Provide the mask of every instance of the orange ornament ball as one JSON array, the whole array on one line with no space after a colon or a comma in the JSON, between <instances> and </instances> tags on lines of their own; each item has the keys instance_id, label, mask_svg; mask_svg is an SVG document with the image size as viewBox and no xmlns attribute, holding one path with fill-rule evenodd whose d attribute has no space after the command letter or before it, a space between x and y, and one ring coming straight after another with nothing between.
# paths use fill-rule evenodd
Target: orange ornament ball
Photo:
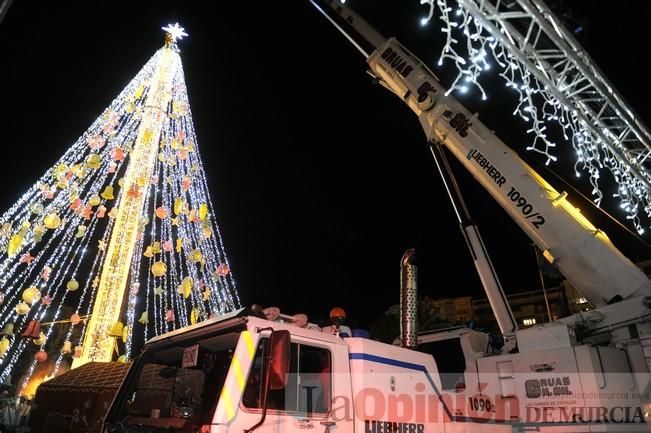
<instances>
[{"instance_id":1,"label":"orange ornament ball","mask_svg":"<svg viewBox=\"0 0 651 433\"><path fill-rule=\"evenodd\" d=\"M163 219L167 217L168 216L168 212L166 208L163 206L161 206L156 209L155 213L158 218Z\"/></svg>"},{"instance_id":2,"label":"orange ornament ball","mask_svg":"<svg viewBox=\"0 0 651 433\"><path fill-rule=\"evenodd\" d=\"M41 350L40 351L36 353L35 358L37 362L42 363L46 361L47 361L48 357L47 353L45 351Z\"/></svg>"}]
</instances>

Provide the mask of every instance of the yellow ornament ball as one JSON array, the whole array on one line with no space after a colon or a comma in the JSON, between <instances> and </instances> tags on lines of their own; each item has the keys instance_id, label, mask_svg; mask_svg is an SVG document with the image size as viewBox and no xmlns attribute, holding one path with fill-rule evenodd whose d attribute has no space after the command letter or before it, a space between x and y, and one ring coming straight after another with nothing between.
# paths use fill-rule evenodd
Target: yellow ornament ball
<instances>
[{"instance_id":1,"label":"yellow ornament ball","mask_svg":"<svg viewBox=\"0 0 651 433\"><path fill-rule=\"evenodd\" d=\"M30 309L30 307L27 303L23 302L21 302L16 306L15 310L18 315L24 315L28 313Z\"/></svg>"},{"instance_id":2,"label":"yellow ornament ball","mask_svg":"<svg viewBox=\"0 0 651 433\"><path fill-rule=\"evenodd\" d=\"M165 275L167 270L166 266L164 262L159 261L157 262L156 262L152 265L151 270L152 274L156 277L161 277Z\"/></svg>"},{"instance_id":3,"label":"yellow ornament ball","mask_svg":"<svg viewBox=\"0 0 651 433\"><path fill-rule=\"evenodd\" d=\"M33 304L40 300L41 296L41 292L40 291L37 287L33 286L31 286L24 290L22 296L23 301L28 304Z\"/></svg>"},{"instance_id":4,"label":"yellow ornament ball","mask_svg":"<svg viewBox=\"0 0 651 433\"><path fill-rule=\"evenodd\" d=\"M49 229L55 229L59 227L61 223L61 220L59 216L55 213L51 213L47 215L46 215L43 222L44 222L45 227Z\"/></svg>"},{"instance_id":5,"label":"yellow ornament ball","mask_svg":"<svg viewBox=\"0 0 651 433\"><path fill-rule=\"evenodd\" d=\"M74 279L71 279L67 282L66 287L68 291L74 291L78 289L79 288L79 284L78 281L73 278Z\"/></svg>"},{"instance_id":6,"label":"yellow ornament ball","mask_svg":"<svg viewBox=\"0 0 651 433\"><path fill-rule=\"evenodd\" d=\"M91 197L90 196L89 203L92 206L96 206L100 204L101 200L99 196L97 195L95 195Z\"/></svg>"}]
</instances>

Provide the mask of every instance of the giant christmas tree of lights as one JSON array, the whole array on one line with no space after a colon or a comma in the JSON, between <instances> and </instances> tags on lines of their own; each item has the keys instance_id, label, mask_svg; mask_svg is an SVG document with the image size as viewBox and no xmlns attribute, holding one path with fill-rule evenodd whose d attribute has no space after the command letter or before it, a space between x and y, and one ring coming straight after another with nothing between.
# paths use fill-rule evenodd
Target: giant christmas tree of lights
<instances>
[{"instance_id":1,"label":"giant christmas tree of lights","mask_svg":"<svg viewBox=\"0 0 651 433\"><path fill-rule=\"evenodd\" d=\"M0 219L0 380L20 376L23 390L37 368L47 375L56 375L65 359L73 357L73 367L89 362L130 359L133 343L240 307L235 284L214 215L205 173L199 155L177 41L187 34L176 24L165 27L166 42L91 126L65 153ZM21 358L26 371L13 371Z\"/></svg>"}]
</instances>

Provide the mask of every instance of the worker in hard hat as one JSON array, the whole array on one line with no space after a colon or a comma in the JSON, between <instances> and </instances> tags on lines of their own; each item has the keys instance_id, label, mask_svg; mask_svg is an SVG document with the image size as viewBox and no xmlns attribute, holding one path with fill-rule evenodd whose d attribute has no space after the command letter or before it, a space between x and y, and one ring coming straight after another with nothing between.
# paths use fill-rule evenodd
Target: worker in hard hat
<instances>
[{"instance_id":1,"label":"worker in hard hat","mask_svg":"<svg viewBox=\"0 0 651 433\"><path fill-rule=\"evenodd\" d=\"M346 317L346 313L344 309L340 307L336 307L331 310L329 315L330 325L328 326L324 326L322 330L323 332L332 334L337 335L343 337L348 337L352 336L352 332L350 328L344 324Z\"/></svg>"}]
</instances>

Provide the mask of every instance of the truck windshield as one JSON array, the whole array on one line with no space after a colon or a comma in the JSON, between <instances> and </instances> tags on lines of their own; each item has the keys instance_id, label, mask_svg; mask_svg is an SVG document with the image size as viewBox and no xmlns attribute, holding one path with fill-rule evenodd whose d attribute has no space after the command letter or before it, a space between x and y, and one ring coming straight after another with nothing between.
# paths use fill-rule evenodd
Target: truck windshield
<instances>
[{"instance_id":1,"label":"truck windshield","mask_svg":"<svg viewBox=\"0 0 651 433\"><path fill-rule=\"evenodd\" d=\"M146 350L134 366L134 370L116 403L120 405L112 420L106 421L125 432L177 431L188 432L199 431L200 426L211 423L228 370L237 340L237 334L229 334L191 342L186 345L177 345L156 350Z\"/></svg>"}]
</instances>

